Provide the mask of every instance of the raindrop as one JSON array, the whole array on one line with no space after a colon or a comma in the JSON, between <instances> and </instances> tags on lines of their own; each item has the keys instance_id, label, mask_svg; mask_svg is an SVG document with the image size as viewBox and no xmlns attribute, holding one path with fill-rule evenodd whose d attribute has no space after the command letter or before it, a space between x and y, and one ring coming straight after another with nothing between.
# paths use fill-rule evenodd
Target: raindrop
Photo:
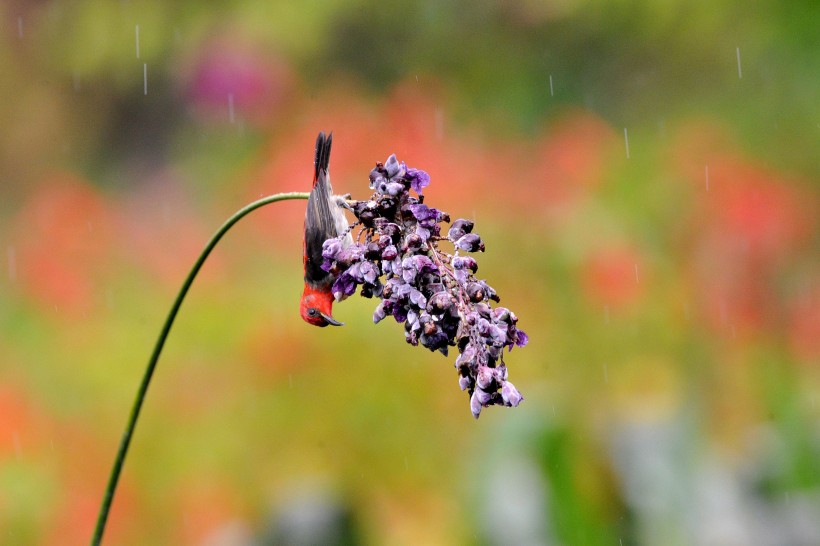
<instances>
[{"instance_id":1,"label":"raindrop","mask_svg":"<svg viewBox=\"0 0 820 546\"><path fill-rule=\"evenodd\" d=\"M554 96L553 79L551 73L549 76L550 94L552 96Z\"/></svg>"},{"instance_id":2,"label":"raindrop","mask_svg":"<svg viewBox=\"0 0 820 546\"><path fill-rule=\"evenodd\" d=\"M420 81L418 80L418 76L416 73L415 78L416 82Z\"/></svg>"},{"instance_id":3,"label":"raindrop","mask_svg":"<svg viewBox=\"0 0 820 546\"><path fill-rule=\"evenodd\" d=\"M232 93L228 93L228 101L229 119L231 124L235 123L234 108L234 97Z\"/></svg>"},{"instance_id":4,"label":"raindrop","mask_svg":"<svg viewBox=\"0 0 820 546\"><path fill-rule=\"evenodd\" d=\"M638 265L636 262L635 267L635 271L636 283L639 283L638 269Z\"/></svg>"},{"instance_id":5,"label":"raindrop","mask_svg":"<svg viewBox=\"0 0 820 546\"><path fill-rule=\"evenodd\" d=\"M147 95L147 86L148 88L147 79L147 63L144 63L144 95Z\"/></svg>"},{"instance_id":6,"label":"raindrop","mask_svg":"<svg viewBox=\"0 0 820 546\"><path fill-rule=\"evenodd\" d=\"M139 29L139 24L137 24L135 28L136 42L136 58L139 59L140 57L140 50Z\"/></svg>"},{"instance_id":7,"label":"raindrop","mask_svg":"<svg viewBox=\"0 0 820 546\"><path fill-rule=\"evenodd\" d=\"M23 23L23 19L20 15L17 20L17 25L18 35L19 39L23 39L24 35Z\"/></svg>"},{"instance_id":8,"label":"raindrop","mask_svg":"<svg viewBox=\"0 0 820 546\"><path fill-rule=\"evenodd\" d=\"M737 46L736 50L738 69L738 76L740 80L742 78L741 59L740 52L740 48L738 47Z\"/></svg>"},{"instance_id":9,"label":"raindrop","mask_svg":"<svg viewBox=\"0 0 820 546\"><path fill-rule=\"evenodd\" d=\"M294 388L293 387L293 378L292 374L288 374L289 386L290 389Z\"/></svg>"},{"instance_id":10,"label":"raindrop","mask_svg":"<svg viewBox=\"0 0 820 546\"><path fill-rule=\"evenodd\" d=\"M624 128L625 145L626 153L626 157L628 160L630 156L629 147L628 135L627 128Z\"/></svg>"},{"instance_id":11,"label":"raindrop","mask_svg":"<svg viewBox=\"0 0 820 546\"><path fill-rule=\"evenodd\" d=\"M17 274L16 251L12 245L7 248L7 258L8 276L10 281L13 282L16 280Z\"/></svg>"},{"instance_id":12,"label":"raindrop","mask_svg":"<svg viewBox=\"0 0 820 546\"><path fill-rule=\"evenodd\" d=\"M708 193L709 189L709 169L707 164L705 167L705 180L706 190Z\"/></svg>"}]
</instances>

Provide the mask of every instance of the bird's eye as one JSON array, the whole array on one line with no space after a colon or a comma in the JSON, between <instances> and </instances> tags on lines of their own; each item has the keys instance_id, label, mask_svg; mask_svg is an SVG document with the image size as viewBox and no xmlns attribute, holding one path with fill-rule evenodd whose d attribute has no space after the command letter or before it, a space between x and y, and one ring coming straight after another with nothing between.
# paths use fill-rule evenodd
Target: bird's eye
<instances>
[{"instance_id":1,"label":"bird's eye","mask_svg":"<svg viewBox=\"0 0 820 546\"><path fill-rule=\"evenodd\" d=\"M317 314L317 310L314 308L309 308L308 311L308 315L312 317L315 317Z\"/></svg>"}]
</instances>

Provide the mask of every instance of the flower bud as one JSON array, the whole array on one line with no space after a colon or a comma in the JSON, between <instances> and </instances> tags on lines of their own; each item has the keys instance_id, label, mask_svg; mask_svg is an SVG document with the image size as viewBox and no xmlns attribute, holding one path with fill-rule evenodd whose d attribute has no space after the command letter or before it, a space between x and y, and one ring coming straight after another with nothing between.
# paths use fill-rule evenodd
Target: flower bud
<instances>
[{"instance_id":1,"label":"flower bud","mask_svg":"<svg viewBox=\"0 0 820 546\"><path fill-rule=\"evenodd\" d=\"M500 299L497 294L495 290L491 287L484 281L480 281L480 283L484 289L486 296L488 299L496 302L500 302Z\"/></svg>"},{"instance_id":2,"label":"flower bud","mask_svg":"<svg viewBox=\"0 0 820 546\"><path fill-rule=\"evenodd\" d=\"M385 170L388 178L392 179L400 175L404 175L405 170L398 161L395 154L391 154L384 165Z\"/></svg>"},{"instance_id":3,"label":"flower bud","mask_svg":"<svg viewBox=\"0 0 820 546\"><path fill-rule=\"evenodd\" d=\"M487 367L482 366L478 370L476 377L476 383L477 387L486 391L490 389L494 379L492 369Z\"/></svg>"},{"instance_id":4,"label":"flower bud","mask_svg":"<svg viewBox=\"0 0 820 546\"><path fill-rule=\"evenodd\" d=\"M510 323L511 315L510 311L506 308L502 307L498 307L493 310L493 315L495 319L500 322L506 323Z\"/></svg>"},{"instance_id":5,"label":"flower bud","mask_svg":"<svg viewBox=\"0 0 820 546\"><path fill-rule=\"evenodd\" d=\"M479 236L473 233L469 233L459 238L455 243L456 247L462 250L469 252L484 251L485 249L484 245Z\"/></svg>"},{"instance_id":6,"label":"flower bud","mask_svg":"<svg viewBox=\"0 0 820 546\"><path fill-rule=\"evenodd\" d=\"M359 221L361 222L363 226L368 227L372 226L373 222L376 218L376 212L369 210L364 210L357 216Z\"/></svg>"},{"instance_id":7,"label":"flower bud","mask_svg":"<svg viewBox=\"0 0 820 546\"><path fill-rule=\"evenodd\" d=\"M477 387L474 393L479 403L483 406L488 404L492 399L492 393L485 391L479 387Z\"/></svg>"},{"instance_id":8,"label":"flower bud","mask_svg":"<svg viewBox=\"0 0 820 546\"><path fill-rule=\"evenodd\" d=\"M464 257L460 256L455 256L452 261L453 268L457 270L468 270L473 273L477 273L478 266L476 260L468 256Z\"/></svg>"},{"instance_id":9,"label":"flower bud","mask_svg":"<svg viewBox=\"0 0 820 546\"><path fill-rule=\"evenodd\" d=\"M417 332L413 331L405 332L406 342L414 346L417 346L419 342Z\"/></svg>"},{"instance_id":10,"label":"flower bud","mask_svg":"<svg viewBox=\"0 0 820 546\"><path fill-rule=\"evenodd\" d=\"M409 295L409 300L412 304L421 309L426 308L427 300L423 294L419 290L415 289L411 289Z\"/></svg>"},{"instance_id":11,"label":"flower bud","mask_svg":"<svg viewBox=\"0 0 820 546\"><path fill-rule=\"evenodd\" d=\"M501 328L496 325L491 326L489 339L495 347L502 348L507 342L507 335L506 328Z\"/></svg>"},{"instance_id":12,"label":"flower bud","mask_svg":"<svg viewBox=\"0 0 820 546\"><path fill-rule=\"evenodd\" d=\"M501 396L503 401L506 406L517 407L523 399L523 397L511 382L505 382L501 390Z\"/></svg>"},{"instance_id":13,"label":"flower bud","mask_svg":"<svg viewBox=\"0 0 820 546\"><path fill-rule=\"evenodd\" d=\"M378 304L374 312L373 316L373 320L375 324L377 324L386 317L385 307L384 302Z\"/></svg>"},{"instance_id":14,"label":"flower bud","mask_svg":"<svg viewBox=\"0 0 820 546\"><path fill-rule=\"evenodd\" d=\"M423 242L422 237L415 233L413 233L406 238L405 247L406 250L417 250L422 247Z\"/></svg>"},{"instance_id":15,"label":"flower bud","mask_svg":"<svg viewBox=\"0 0 820 546\"><path fill-rule=\"evenodd\" d=\"M483 405L479 402L477 394L480 391L474 390L472 395L470 399L470 405L471 411L474 417L478 419Z\"/></svg>"},{"instance_id":16,"label":"flower bud","mask_svg":"<svg viewBox=\"0 0 820 546\"><path fill-rule=\"evenodd\" d=\"M417 271L422 274L431 273L438 273L438 268L432 260L426 256L422 255L416 255L411 258Z\"/></svg>"},{"instance_id":17,"label":"flower bud","mask_svg":"<svg viewBox=\"0 0 820 546\"><path fill-rule=\"evenodd\" d=\"M468 284L466 289L468 297L473 303L477 303L483 301L485 297L484 291L479 283L474 282Z\"/></svg>"},{"instance_id":18,"label":"flower bud","mask_svg":"<svg viewBox=\"0 0 820 546\"><path fill-rule=\"evenodd\" d=\"M454 301L451 295L444 291L440 291L433 294L428 300L427 310L432 314L440 314L453 305Z\"/></svg>"},{"instance_id":19,"label":"flower bud","mask_svg":"<svg viewBox=\"0 0 820 546\"><path fill-rule=\"evenodd\" d=\"M381 254L381 249L378 242L373 241L368 243L366 247L365 258L369 260L374 260L379 258Z\"/></svg>"},{"instance_id":20,"label":"flower bud","mask_svg":"<svg viewBox=\"0 0 820 546\"><path fill-rule=\"evenodd\" d=\"M472 221L464 219L457 219L451 226L448 232L448 238L454 242L462 237L466 234L471 232L474 225Z\"/></svg>"},{"instance_id":21,"label":"flower bud","mask_svg":"<svg viewBox=\"0 0 820 546\"><path fill-rule=\"evenodd\" d=\"M395 243L400 239L401 231L398 225L394 223L387 223L381 231L381 235L391 239Z\"/></svg>"},{"instance_id":22,"label":"flower bud","mask_svg":"<svg viewBox=\"0 0 820 546\"><path fill-rule=\"evenodd\" d=\"M482 303L478 303L475 307L476 311L478 312L480 316L484 317L486 319L492 319L492 311L488 304Z\"/></svg>"},{"instance_id":23,"label":"flower bud","mask_svg":"<svg viewBox=\"0 0 820 546\"><path fill-rule=\"evenodd\" d=\"M382 251L381 256L382 260L392 261L398 256L398 252L395 246L389 245Z\"/></svg>"},{"instance_id":24,"label":"flower bud","mask_svg":"<svg viewBox=\"0 0 820 546\"><path fill-rule=\"evenodd\" d=\"M476 324L476 330L481 337L486 338L490 336L490 331L492 326L489 321L484 318L479 318Z\"/></svg>"},{"instance_id":25,"label":"flower bud","mask_svg":"<svg viewBox=\"0 0 820 546\"><path fill-rule=\"evenodd\" d=\"M437 213L436 209L430 209L427 205L418 203L420 204L414 204L407 207L410 212L415 219L420 222L425 221L431 219L435 220Z\"/></svg>"},{"instance_id":26,"label":"flower bud","mask_svg":"<svg viewBox=\"0 0 820 546\"><path fill-rule=\"evenodd\" d=\"M468 344L461 352L457 358L455 363L457 368L463 367L468 368L472 365L475 359L476 355L476 349L472 344Z\"/></svg>"},{"instance_id":27,"label":"flower bud","mask_svg":"<svg viewBox=\"0 0 820 546\"><path fill-rule=\"evenodd\" d=\"M349 270L342 273L335 281L331 289L333 295L336 301L341 301L355 292L356 287L356 283L352 276L348 273Z\"/></svg>"},{"instance_id":28,"label":"flower bud","mask_svg":"<svg viewBox=\"0 0 820 546\"><path fill-rule=\"evenodd\" d=\"M379 275L379 273L375 265L370 262L362 262L360 266L360 271L364 282L371 284L371 285L375 283Z\"/></svg>"},{"instance_id":29,"label":"flower bud","mask_svg":"<svg viewBox=\"0 0 820 546\"><path fill-rule=\"evenodd\" d=\"M385 168L383 163L377 162L375 168L370 171L369 178L369 185L370 189L376 189L378 186L378 184L385 180L388 176Z\"/></svg>"},{"instance_id":30,"label":"flower bud","mask_svg":"<svg viewBox=\"0 0 820 546\"><path fill-rule=\"evenodd\" d=\"M378 200L378 212L384 217L391 217L395 214L395 210L397 203L395 198L387 196L385 196Z\"/></svg>"}]
</instances>

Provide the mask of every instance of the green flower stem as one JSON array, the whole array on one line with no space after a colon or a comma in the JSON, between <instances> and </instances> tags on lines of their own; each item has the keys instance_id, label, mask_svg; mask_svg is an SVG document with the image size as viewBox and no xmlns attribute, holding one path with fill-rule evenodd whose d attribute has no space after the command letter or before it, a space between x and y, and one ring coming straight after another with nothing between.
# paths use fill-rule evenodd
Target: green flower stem
<instances>
[{"instance_id":1,"label":"green flower stem","mask_svg":"<svg viewBox=\"0 0 820 546\"><path fill-rule=\"evenodd\" d=\"M227 220L212 237L198 258L185 280L169 312L156 342L134 401L131 411L108 482L98 517L92 541L92 546L98 546L101 542L113 497L136 424L143 403L154 371L165 342L179 309L190 287L208 256L225 233L239 220L251 212L265 205L279 201L309 198L309 193L292 192L271 195L251 203L238 211Z\"/></svg>"}]
</instances>

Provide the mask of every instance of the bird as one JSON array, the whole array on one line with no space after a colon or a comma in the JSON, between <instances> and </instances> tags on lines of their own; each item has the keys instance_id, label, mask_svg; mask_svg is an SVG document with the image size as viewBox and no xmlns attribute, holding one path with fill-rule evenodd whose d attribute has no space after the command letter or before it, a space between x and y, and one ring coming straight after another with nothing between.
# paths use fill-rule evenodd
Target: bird
<instances>
[{"instance_id":1,"label":"bird","mask_svg":"<svg viewBox=\"0 0 820 546\"><path fill-rule=\"evenodd\" d=\"M317 138L315 152L313 186L309 195L304 226L303 253L304 275L304 288L300 303L300 315L309 324L321 327L330 325L342 327L343 323L333 318L332 309L334 298L331 290L336 277L321 267L323 260L322 254L323 244L326 240L344 236L341 243L344 247L349 246L352 242L348 223L343 211L344 199L333 194L328 168L332 143L332 132L326 136L324 132L320 132Z\"/></svg>"}]
</instances>

